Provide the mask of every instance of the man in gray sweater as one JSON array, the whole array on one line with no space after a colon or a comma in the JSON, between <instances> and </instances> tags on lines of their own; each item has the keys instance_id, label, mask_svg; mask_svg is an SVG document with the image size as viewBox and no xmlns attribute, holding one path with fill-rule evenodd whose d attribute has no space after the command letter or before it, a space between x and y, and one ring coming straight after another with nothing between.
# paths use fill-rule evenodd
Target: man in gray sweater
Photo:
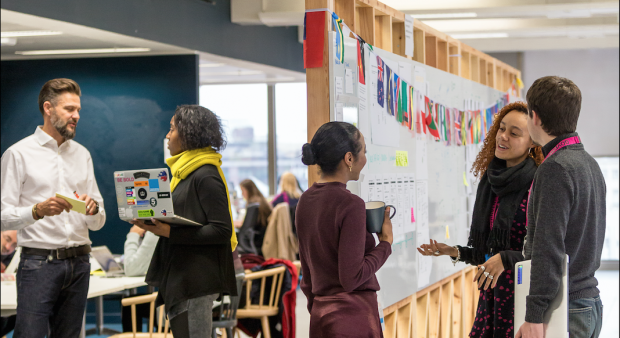
<instances>
[{"instance_id":1,"label":"man in gray sweater","mask_svg":"<svg viewBox=\"0 0 620 338\"><path fill-rule=\"evenodd\" d=\"M537 79L528 91L527 96L529 114L528 121L529 132L534 142L542 146L545 159L535 175L527 210L528 229L524 251L525 259L532 259L530 292L526 302L526 322L517 333L516 338L544 338L543 316L550 302L557 294L561 281L563 257L566 253L569 257L569 330L571 338L599 337L602 321L602 306L594 272L599 268L606 227L606 185L601 171L596 161L584 149L576 130L581 104L581 94L579 88L570 80L554 76Z\"/></svg>"}]
</instances>

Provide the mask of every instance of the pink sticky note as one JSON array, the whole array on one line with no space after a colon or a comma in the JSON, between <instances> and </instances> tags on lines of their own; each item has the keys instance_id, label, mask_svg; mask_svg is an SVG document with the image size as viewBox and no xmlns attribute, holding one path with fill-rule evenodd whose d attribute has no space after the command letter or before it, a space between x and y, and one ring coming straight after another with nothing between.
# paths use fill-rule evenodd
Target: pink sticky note
<instances>
[{"instance_id":1,"label":"pink sticky note","mask_svg":"<svg viewBox=\"0 0 620 338\"><path fill-rule=\"evenodd\" d=\"M413 206L411 209L411 223L415 222L414 211Z\"/></svg>"}]
</instances>

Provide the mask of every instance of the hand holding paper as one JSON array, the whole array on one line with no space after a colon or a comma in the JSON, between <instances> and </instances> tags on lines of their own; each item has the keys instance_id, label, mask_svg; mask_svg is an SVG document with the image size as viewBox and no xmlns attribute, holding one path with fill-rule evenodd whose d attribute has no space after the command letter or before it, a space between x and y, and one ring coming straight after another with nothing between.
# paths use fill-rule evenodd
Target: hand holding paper
<instances>
[{"instance_id":1,"label":"hand holding paper","mask_svg":"<svg viewBox=\"0 0 620 338\"><path fill-rule=\"evenodd\" d=\"M58 193L56 193L56 197L61 199L67 202L72 206L71 210L84 214L86 214L86 203L83 201Z\"/></svg>"}]
</instances>

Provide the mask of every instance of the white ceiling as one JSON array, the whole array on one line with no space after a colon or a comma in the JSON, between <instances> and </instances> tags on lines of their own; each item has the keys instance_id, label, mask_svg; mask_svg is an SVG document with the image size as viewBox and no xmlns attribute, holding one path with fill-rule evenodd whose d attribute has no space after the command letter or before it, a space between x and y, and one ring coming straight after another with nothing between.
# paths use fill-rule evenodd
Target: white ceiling
<instances>
[{"instance_id":1,"label":"white ceiling","mask_svg":"<svg viewBox=\"0 0 620 338\"><path fill-rule=\"evenodd\" d=\"M425 14L468 13L472 18L442 20L420 19L430 26L450 35L475 34L491 34L505 36L501 38L458 38L469 45L485 52L538 50L551 49L619 48L619 29L618 20L619 2L604 0L435 0L431 1L409 0L379 0L387 5L416 17ZM231 20L236 23L245 25L260 24L271 26L294 25L303 25L304 0L231 0Z\"/></svg>"},{"instance_id":2,"label":"white ceiling","mask_svg":"<svg viewBox=\"0 0 620 338\"><path fill-rule=\"evenodd\" d=\"M61 31L61 35L30 37L18 37L15 46L3 45L1 49L1 60L18 60L56 58L112 57L127 56L198 54L199 60L200 84L262 83L285 82L305 82L305 73L297 72L251 62L229 58L148 40L123 35L89 27L1 9L1 31ZM62 55L30 56L15 53L22 51L70 49L129 48L130 48L150 48L149 52L76 55Z\"/></svg>"}]
</instances>

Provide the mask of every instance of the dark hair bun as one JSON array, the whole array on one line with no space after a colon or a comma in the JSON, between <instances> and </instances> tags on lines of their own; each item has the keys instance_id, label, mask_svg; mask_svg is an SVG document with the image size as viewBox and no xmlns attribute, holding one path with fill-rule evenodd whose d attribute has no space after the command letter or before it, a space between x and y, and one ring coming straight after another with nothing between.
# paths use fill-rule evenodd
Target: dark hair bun
<instances>
[{"instance_id":1,"label":"dark hair bun","mask_svg":"<svg viewBox=\"0 0 620 338\"><path fill-rule=\"evenodd\" d=\"M312 145L309 143L305 143L302 147L302 162L306 165L313 165L317 164L314 152L313 153Z\"/></svg>"}]
</instances>

